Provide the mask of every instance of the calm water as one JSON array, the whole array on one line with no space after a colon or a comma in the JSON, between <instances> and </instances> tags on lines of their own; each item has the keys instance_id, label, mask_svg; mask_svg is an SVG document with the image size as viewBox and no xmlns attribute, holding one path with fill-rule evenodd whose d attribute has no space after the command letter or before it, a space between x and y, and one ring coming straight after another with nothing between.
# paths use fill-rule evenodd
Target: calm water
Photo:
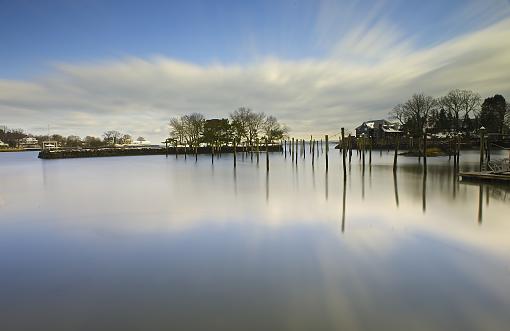
<instances>
[{"instance_id":1,"label":"calm water","mask_svg":"<svg viewBox=\"0 0 510 331\"><path fill-rule=\"evenodd\" d=\"M429 172L425 179L416 158L399 158L400 165L396 178L392 173L392 154L373 152L372 165L363 171L354 152L345 186L341 173L340 154L335 150L330 152L330 171L326 175L323 154L312 169L310 155L294 164L279 153L271 154L271 172L266 176L264 155L259 161L239 157L237 171L233 170L232 156L224 156L211 165L210 156L201 156L198 160L159 156L38 161L35 153L0 153L0 330L428 330L510 330L510 190L499 187L457 183L446 158L429 159ZM465 152L462 156L462 168L477 168L478 154Z\"/></svg>"}]
</instances>

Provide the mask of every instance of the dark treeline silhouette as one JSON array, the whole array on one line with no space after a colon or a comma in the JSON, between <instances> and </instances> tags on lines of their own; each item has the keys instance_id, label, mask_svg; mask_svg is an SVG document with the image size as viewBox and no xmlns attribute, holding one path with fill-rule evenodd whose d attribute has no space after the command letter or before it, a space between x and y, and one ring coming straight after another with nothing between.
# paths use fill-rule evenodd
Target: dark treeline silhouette
<instances>
[{"instance_id":1,"label":"dark treeline silhouette","mask_svg":"<svg viewBox=\"0 0 510 331\"><path fill-rule=\"evenodd\" d=\"M436 98L422 94L414 94L409 100L394 107L390 114L390 118L399 122L404 133L416 137L421 137L425 128L431 133L462 134L468 137L476 134L482 125L490 133L497 133L502 134L510 131L510 112L509 105L503 96L497 94L493 97L486 98L482 103L479 94L472 91L455 89L444 96Z\"/></svg>"},{"instance_id":2,"label":"dark treeline silhouette","mask_svg":"<svg viewBox=\"0 0 510 331\"><path fill-rule=\"evenodd\" d=\"M280 124L274 116L268 116L261 112L255 112L249 108L245 107L241 107L230 114L229 118L215 119L206 119L201 113L193 113L179 117L172 118L169 122L170 134L171 139L174 144L187 146L191 148L196 148L204 143L210 146L242 145L252 147L266 142L270 144L277 142L284 138L288 132L288 128L284 125Z\"/></svg>"},{"instance_id":3,"label":"dark treeline silhouette","mask_svg":"<svg viewBox=\"0 0 510 331\"><path fill-rule=\"evenodd\" d=\"M76 135L70 135L66 137L58 134L46 135L36 135L27 133L22 129L11 129L1 125L0 130L0 140L13 148L17 147L27 138L35 138L39 146L45 141L57 142L58 147L65 147L74 148L78 147L89 148L96 148L115 145L118 144L124 145L136 142L141 142L145 141L145 138L139 137L135 140L128 134L123 134L118 131L112 130L105 131L101 137L90 136L86 136L82 138Z\"/></svg>"}]
</instances>

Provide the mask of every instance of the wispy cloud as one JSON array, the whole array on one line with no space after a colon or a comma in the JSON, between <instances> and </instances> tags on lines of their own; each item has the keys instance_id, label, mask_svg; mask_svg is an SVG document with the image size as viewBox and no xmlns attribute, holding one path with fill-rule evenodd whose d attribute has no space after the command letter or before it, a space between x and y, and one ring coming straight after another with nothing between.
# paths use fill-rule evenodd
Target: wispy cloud
<instances>
[{"instance_id":1,"label":"wispy cloud","mask_svg":"<svg viewBox=\"0 0 510 331\"><path fill-rule=\"evenodd\" d=\"M391 107L417 90L437 96L453 88L466 88L475 90L486 96L499 92L510 97L510 19L504 19L482 29L424 48L414 47L394 25L379 21L374 24L363 23L341 38L331 55L322 59L309 59L294 61L268 57L250 64L236 65L217 64L209 65L196 65L161 56L149 58L126 58L101 62L72 64L55 64L53 72L29 81L0 80L0 120L8 125L30 129L45 127L48 123L62 134L99 134L106 129L116 129L136 135L145 135L155 140L164 137L168 118L195 110L211 117L224 116L239 106L248 105L256 110L274 114L291 127L294 135L337 133L341 126L352 128L361 121L371 118L386 116Z\"/></svg>"}]
</instances>

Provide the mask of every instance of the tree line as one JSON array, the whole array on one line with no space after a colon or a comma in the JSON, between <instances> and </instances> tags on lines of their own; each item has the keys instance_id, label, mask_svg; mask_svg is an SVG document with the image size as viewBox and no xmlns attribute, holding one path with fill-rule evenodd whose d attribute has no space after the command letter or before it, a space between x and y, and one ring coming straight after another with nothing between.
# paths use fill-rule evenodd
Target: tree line
<instances>
[{"instance_id":1,"label":"tree line","mask_svg":"<svg viewBox=\"0 0 510 331\"><path fill-rule=\"evenodd\" d=\"M287 136L289 131L288 127L279 123L276 117L259 112L255 112L251 109L247 107L241 107L229 114L229 118L213 119L206 119L201 113L193 113L177 117L171 118L169 122L169 132L172 142L178 145L183 145L191 148L195 148L204 143L210 146L223 146L231 144L250 146L250 147L267 142L271 144L280 140Z\"/></svg>"},{"instance_id":2,"label":"tree line","mask_svg":"<svg viewBox=\"0 0 510 331\"><path fill-rule=\"evenodd\" d=\"M95 148L115 145L116 144L130 144L135 141L131 135L121 133L115 130L108 130L103 133L102 137L86 136L82 138L76 135L63 136L59 134L45 135L34 135L26 132L22 129L11 129L5 126L0 126L0 141L1 141L7 144L11 147L17 147L20 141L24 138L31 137L37 139L39 146L45 141L56 141L60 147L67 147L74 148L78 147L91 148ZM136 141L145 141L145 137L137 137Z\"/></svg>"},{"instance_id":3,"label":"tree line","mask_svg":"<svg viewBox=\"0 0 510 331\"><path fill-rule=\"evenodd\" d=\"M396 105L390 113L390 119L398 121L405 133L414 136L421 136L425 128L432 133L461 133L468 135L477 133L478 129L483 126L490 133L504 133L510 131L510 106L502 95L497 94L492 97L487 98L482 102L479 94L469 90L454 89L444 96L436 98L421 93L415 94L406 102Z\"/></svg>"}]
</instances>

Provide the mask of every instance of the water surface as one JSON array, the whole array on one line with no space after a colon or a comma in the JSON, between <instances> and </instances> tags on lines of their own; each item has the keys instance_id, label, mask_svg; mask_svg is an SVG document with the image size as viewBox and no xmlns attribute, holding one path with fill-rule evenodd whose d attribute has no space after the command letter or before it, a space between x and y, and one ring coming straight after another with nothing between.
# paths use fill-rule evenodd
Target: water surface
<instances>
[{"instance_id":1,"label":"water surface","mask_svg":"<svg viewBox=\"0 0 510 331\"><path fill-rule=\"evenodd\" d=\"M266 172L264 154L257 165L256 157L239 155L235 171L231 154L213 160L207 155L189 159L159 156L53 160L38 160L35 153L0 153L0 324L2 330L331 330L507 330L510 325L510 191L504 187L458 183L448 157L429 158L427 176L416 158L400 158L396 177L392 171L393 153L373 151L371 167L367 155L364 169L355 151L344 182L339 151L330 150L329 170L326 174L323 153L312 163L309 154L295 162L279 153L270 154L270 172ZM476 151L462 154L462 169L476 169L478 157Z\"/></svg>"}]
</instances>

